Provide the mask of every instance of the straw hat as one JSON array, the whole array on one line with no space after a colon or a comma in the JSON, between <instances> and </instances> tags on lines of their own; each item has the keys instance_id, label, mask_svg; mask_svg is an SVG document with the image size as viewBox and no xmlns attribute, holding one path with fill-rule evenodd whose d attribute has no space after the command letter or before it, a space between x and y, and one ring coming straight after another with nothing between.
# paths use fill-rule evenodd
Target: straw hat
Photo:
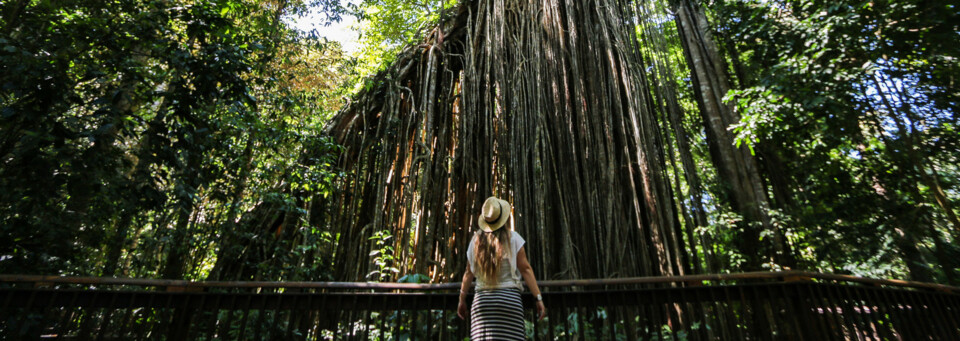
<instances>
[{"instance_id":1,"label":"straw hat","mask_svg":"<svg viewBox=\"0 0 960 341\"><path fill-rule=\"evenodd\" d=\"M489 197L484 202L481 213L478 220L479 226L484 232L492 232L502 227L509 219L511 212L511 206L509 202L493 197Z\"/></svg>"}]
</instances>

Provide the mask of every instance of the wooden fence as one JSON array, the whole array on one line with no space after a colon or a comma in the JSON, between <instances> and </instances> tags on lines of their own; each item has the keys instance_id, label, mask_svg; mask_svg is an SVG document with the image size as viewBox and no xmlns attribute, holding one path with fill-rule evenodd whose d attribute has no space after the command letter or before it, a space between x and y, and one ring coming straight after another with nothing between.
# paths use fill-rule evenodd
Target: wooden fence
<instances>
[{"instance_id":1,"label":"wooden fence","mask_svg":"<svg viewBox=\"0 0 960 341\"><path fill-rule=\"evenodd\" d=\"M103 340L463 340L468 334L469 322L456 318L459 283L435 284L316 282L195 282L168 280L0 275L0 338L7 340L66 339ZM584 280L541 281L549 317L539 322L534 317L532 296L525 295L527 338L539 340L960 340L960 289L941 285L794 271L777 272Z\"/></svg>"}]
</instances>

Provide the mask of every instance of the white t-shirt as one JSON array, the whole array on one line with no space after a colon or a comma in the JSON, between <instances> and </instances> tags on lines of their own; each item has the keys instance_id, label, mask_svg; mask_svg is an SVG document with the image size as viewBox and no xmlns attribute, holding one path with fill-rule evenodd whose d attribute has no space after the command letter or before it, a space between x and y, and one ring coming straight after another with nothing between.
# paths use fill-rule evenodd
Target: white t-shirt
<instances>
[{"instance_id":1,"label":"white t-shirt","mask_svg":"<svg viewBox=\"0 0 960 341\"><path fill-rule=\"evenodd\" d=\"M508 288L516 288L523 290L522 282L520 273L517 267L517 255L520 249L524 246L525 242L523 238L515 231L511 231L511 238L510 243L511 249L509 253L503 256L509 257L509 262L501 266L498 283L494 286L486 283L482 280L481 276L477 275L476 290ZM475 244L477 239L476 236L470 241L467 253L468 263L472 272L478 275L478 267L475 257Z\"/></svg>"}]
</instances>

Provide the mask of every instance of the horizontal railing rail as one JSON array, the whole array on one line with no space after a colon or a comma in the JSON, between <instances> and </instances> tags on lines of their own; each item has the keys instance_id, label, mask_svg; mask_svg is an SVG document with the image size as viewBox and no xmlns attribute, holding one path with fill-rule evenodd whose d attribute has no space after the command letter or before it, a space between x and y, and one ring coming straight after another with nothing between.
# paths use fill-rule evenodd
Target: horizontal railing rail
<instances>
[{"instance_id":1,"label":"horizontal railing rail","mask_svg":"<svg viewBox=\"0 0 960 341\"><path fill-rule=\"evenodd\" d=\"M460 288L460 283L423 284L415 283L347 282L264 281L199 281L98 277L84 277L0 274L0 283L6 283L77 284L117 285L168 287L233 287L256 288L317 288L340 289L403 290L433 290L456 289ZM670 276L659 276L593 279L563 280L544 280L537 282L540 287L554 287L678 283L695 283L725 281L775 280L787 280L791 281L814 280L837 281L864 284L920 289L929 289L960 293L960 287L929 283L890 279L876 279L847 275L792 270L788 271Z\"/></svg>"},{"instance_id":2,"label":"horizontal railing rail","mask_svg":"<svg viewBox=\"0 0 960 341\"><path fill-rule=\"evenodd\" d=\"M469 322L456 318L459 284L316 282L201 282L170 280L19 275L0 275L0 339L53 339L262 340L428 340L463 339L469 335ZM606 279L540 281L549 316L542 321L534 319L532 296L523 295L528 339L547 340L923 340L960 340L960 288L944 285L797 271Z\"/></svg>"}]
</instances>

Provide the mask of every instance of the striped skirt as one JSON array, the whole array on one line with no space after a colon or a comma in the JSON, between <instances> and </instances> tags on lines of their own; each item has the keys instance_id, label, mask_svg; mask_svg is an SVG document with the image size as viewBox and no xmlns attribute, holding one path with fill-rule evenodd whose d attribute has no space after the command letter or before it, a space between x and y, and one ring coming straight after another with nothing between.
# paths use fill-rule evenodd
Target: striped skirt
<instances>
[{"instance_id":1,"label":"striped skirt","mask_svg":"<svg viewBox=\"0 0 960 341\"><path fill-rule=\"evenodd\" d=\"M471 318L471 341L486 340L525 340L523 310L519 289L511 288L509 289L481 290L476 291L470 314Z\"/></svg>"}]
</instances>

